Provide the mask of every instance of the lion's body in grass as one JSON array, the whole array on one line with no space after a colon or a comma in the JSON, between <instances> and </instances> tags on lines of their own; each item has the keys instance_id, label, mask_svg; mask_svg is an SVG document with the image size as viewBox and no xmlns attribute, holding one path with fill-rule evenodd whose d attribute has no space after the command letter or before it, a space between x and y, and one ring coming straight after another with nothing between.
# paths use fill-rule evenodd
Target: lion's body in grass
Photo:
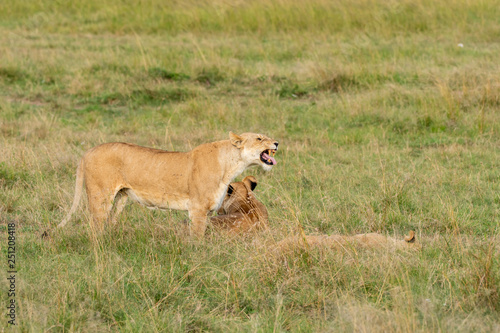
<instances>
[{"instance_id":1,"label":"lion's body in grass","mask_svg":"<svg viewBox=\"0 0 500 333\"><path fill-rule=\"evenodd\" d=\"M410 230L409 236L405 236L403 240L397 239L377 233L371 233L359 234L351 236L334 234L335 235L305 235L291 236L284 239L277 243L277 248L281 250L290 250L304 248L327 248L337 250L341 250L353 248L376 248L381 249L385 248L390 249L421 249L421 244L416 241L415 232Z\"/></svg>"}]
</instances>

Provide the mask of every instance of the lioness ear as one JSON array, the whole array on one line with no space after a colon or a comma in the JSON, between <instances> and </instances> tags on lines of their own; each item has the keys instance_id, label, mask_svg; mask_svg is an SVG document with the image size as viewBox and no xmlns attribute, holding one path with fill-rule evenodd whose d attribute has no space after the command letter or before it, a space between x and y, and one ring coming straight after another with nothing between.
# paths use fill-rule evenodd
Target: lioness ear
<instances>
[{"instance_id":1,"label":"lioness ear","mask_svg":"<svg viewBox=\"0 0 500 333\"><path fill-rule=\"evenodd\" d=\"M249 188L250 188L252 192L256 187L257 185L257 181L255 177L253 176L248 176L244 178L242 182Z\"/></svg>"},{"instance_id":2,"label":"lioness ear","mask_svg":"<svg viewBox=\"0 0 500 333\"><path fill-rule=\"evenodd\" d=\"M231 144L238 148L241 148L243 140L243 138L242 137L238 135L233 133L234 132L230 132L229 135Z\"/></svg>"},{"instance_id":3,"label":"lioness ear","mask_svg":"<svg viewBox=\"0 0 500 333\"><path fill-rule=\"evenodd\" d=\"M231 185L228 186L227 195L230 196L231 196L234 190L233 186Z\"/></svg>"}]
</instances>

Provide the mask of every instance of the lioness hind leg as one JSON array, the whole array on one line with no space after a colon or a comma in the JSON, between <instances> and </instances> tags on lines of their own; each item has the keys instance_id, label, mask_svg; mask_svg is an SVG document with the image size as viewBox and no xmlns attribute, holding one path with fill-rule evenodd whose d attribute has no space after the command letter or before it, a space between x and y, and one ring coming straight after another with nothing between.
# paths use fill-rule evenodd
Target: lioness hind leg
<instances>
[{"instance_id":1,"label":"lioness hind leg","mask_svg":"<svg viewBox=\"0 0 500 333\"><path fill-rule=\"evenodd\" d=\"M102 231L104 224L108 218L110 214L113 204L114 195L103 195L101 191L93 191L87 188L88 202L90 211L94 225L97 229Z\"/></svg>"},{"instance_id":2,"label":"lioness hind leg","mask_svg":"<svg viewBox=\"0 0 500 333\"><path fill-rule=\"evenodd\" d=\"M114 201L114 209L111 213L111 222L112 224L116 224L118 216L121 212L125 206L128 196L124 191L122 188L116 195Z\"/></svg>"}]
</instances>

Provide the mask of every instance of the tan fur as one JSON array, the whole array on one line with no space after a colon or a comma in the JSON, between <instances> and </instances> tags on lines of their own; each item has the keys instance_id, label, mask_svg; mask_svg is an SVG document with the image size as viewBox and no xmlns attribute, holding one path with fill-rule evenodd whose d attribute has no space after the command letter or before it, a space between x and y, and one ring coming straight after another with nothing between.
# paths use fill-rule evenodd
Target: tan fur
<instances>
[{"instance_id":1,"label":"tan fur","mask_svg":"<svg viewBox=\"0 0 500 333\"><path fill-rule=\"evenodd\" d=\"M257 184L257 180L252 176L247 176L240 182L234 182L230 184L228 191L218 212L219 215L210 218L210 223L218 229L228 230L230 233L239 234L260 230L268 228L268 213L266 208L255 196L253 192Z\"/></svg>"},{"instance_id":2,"label":"tan fur","mask_svg":"<svg viewBox=\"0 0 500 333\"><path fill-rule=\"evenodd\" d=\"M359 234L353 236L331 235L323 235L315 236L309 235L288 237L277 243L277 249L284 250L291 250L297 248L305 248L309 247L328 248L339 250L352 247L371 248L389 248L404 249L404 248L420 250L422 245L415 240L415 231L410 231L409 235L404 237L404 240L397 240L393 238L376 233Z\"/></svg>"},{"instance_id":3,"label":"tan fur","mask_svg":"<svg viewBox=\"0 0 500 333\"><path fill-rule=\"evenodd\" d=\"M102 227L104 221L109 218L114 203L116 212L110 217L114 220L123 208L128 197L150 208L188 210L191 221L191 234L200 237L204 235L208 211L219 209L230 182L248 167L259 164L264 170L270 170L273 166L263 162L260 157L262 152L268 150L277 150L278 142L261 134L247 133L237 135L231 132L230 139L201 145L188 152L171 152L124 143L108 143L90 149L83 157L77 169L75 197L70 211L58 227L62 227L68 222L75 211L81 198L83 182L86 189L90 212L96 224Z\"/></svg>"}]
</instances>

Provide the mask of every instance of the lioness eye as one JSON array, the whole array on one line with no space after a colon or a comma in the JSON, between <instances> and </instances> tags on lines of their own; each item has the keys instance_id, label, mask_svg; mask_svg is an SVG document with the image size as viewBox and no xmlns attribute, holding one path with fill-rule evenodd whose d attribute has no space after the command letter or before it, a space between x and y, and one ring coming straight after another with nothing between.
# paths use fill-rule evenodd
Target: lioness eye
<instances>
[{"instance_id":1,"label":"lioness eye","mask_svg":"<svg viewBox=\"0 0 500 333\"><path fill-rule=\"evenodd\" d=\"M258 137L260 138L257 138L258 141L262 141L262 138Z\"/></svg>"}]
</instances>

